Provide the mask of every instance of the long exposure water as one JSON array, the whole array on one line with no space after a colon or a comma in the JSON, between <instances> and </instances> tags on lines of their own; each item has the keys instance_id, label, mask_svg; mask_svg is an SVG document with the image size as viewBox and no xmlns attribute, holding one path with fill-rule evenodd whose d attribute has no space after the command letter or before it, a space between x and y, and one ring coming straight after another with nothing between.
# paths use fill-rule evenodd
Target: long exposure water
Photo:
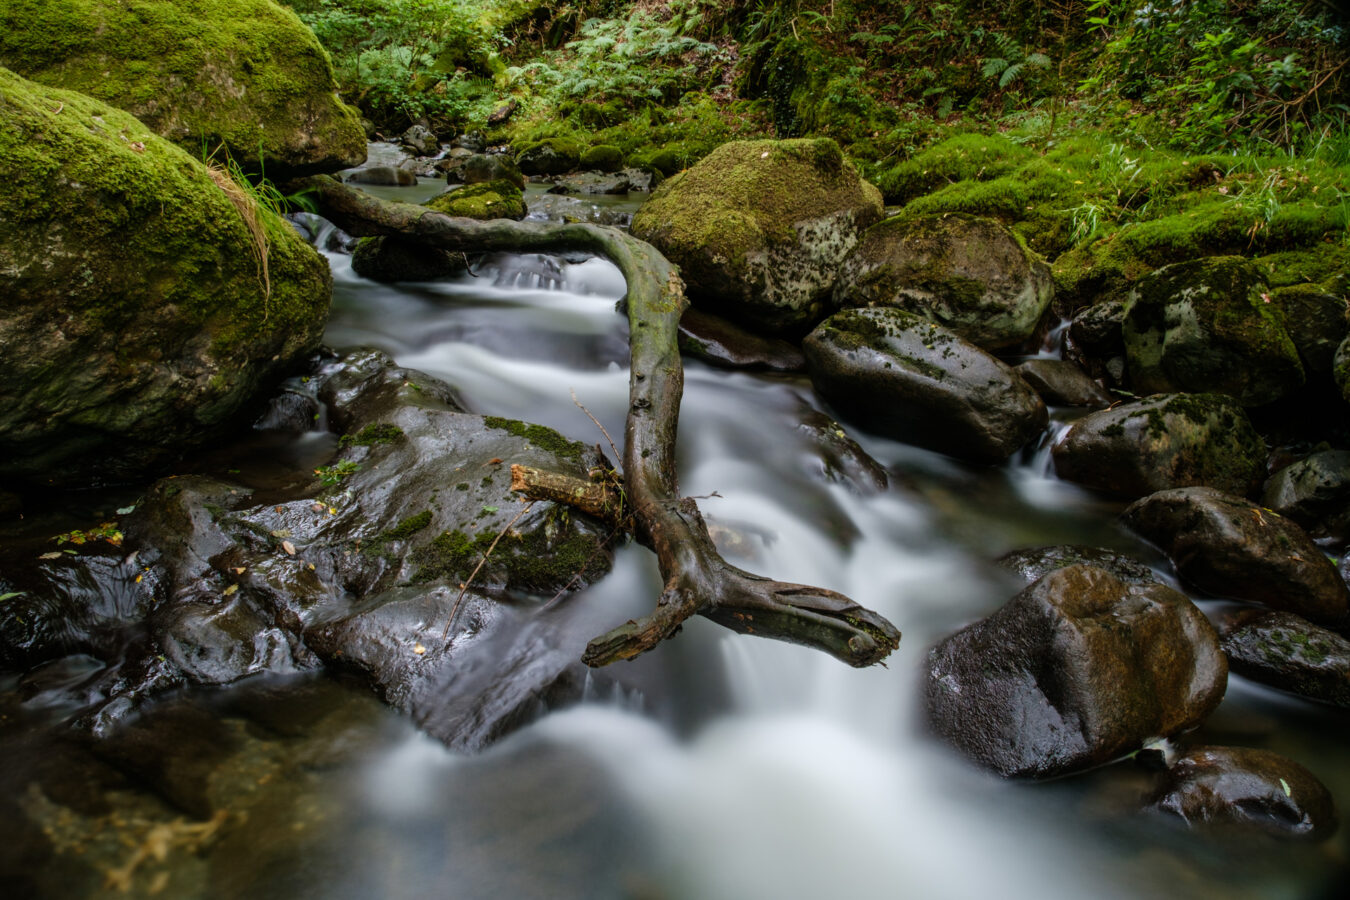
<instances>
[{"instance_id":1,"label":"long exposure water","mask_svg":"<svg viewBox=\"0 0 1350 900\"><path fill-rule=\"evenodd\" d=\"M1004 604L1017 587L990 562L1008 549L1054 543L1089 543L1147 553L1112 523L1119 507L1053 479L1043 451L1032 448L1002 468L975 468L843 426L888 470L890 488L871 494L837 477L802 424L806 411L824 409L804 377L729 372L688 360L679 441L681 490L696 496L727 559L751 571L835 589L891 618L905 638L886 666L857 671L812 650L730 633L700 618L637 664L650 688L596 688L583 703L551 712L480 755L450 751L360 693L309 674L189 699L228 724L243 714L301 721L288 743L250 738L235 767L245 788L279 754L307 754L303 777L275 781L246 829L212 849L195 896L366 898L667 898L671 900L858 898L1338 897L1346 841L1314 846L1204 839L1137 811L1154 775L1129 760L1080 777L1039 785L1009 783L978 772L926 735L917 700L925 652L934 642ZM604 261L508 256L480 260L473 275L427 284L377 285L352 274L349 257L331 253L336 296L326 342L337 348L372 346L454 385L472 411L540 422L586 443L605 443L572 394L616 437L622 435L627 393L627 323L615 307L625 288L616 269ZM1332 787L1343 807L1350 797L1345 718L1234 679L1225 702L1198 740L1266 747L1299 759ZM640 614L656 600L660 584L651 553L635 545L620 548L612 574L567 600L604 628Z\"/></svg>"}]
</instances>

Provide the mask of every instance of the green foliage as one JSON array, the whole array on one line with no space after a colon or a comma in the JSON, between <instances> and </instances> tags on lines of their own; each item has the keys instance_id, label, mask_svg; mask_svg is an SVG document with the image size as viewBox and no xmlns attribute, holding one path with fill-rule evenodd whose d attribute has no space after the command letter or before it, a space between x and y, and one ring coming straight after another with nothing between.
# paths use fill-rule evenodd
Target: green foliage
<instances>
[{"instance_id":1,"label":"green foliage","mask_svg":"<svg viewBox=\"0 0 1350 900\"><path fill-rule=\"evenodd\" d=\"M100 540L115 546L121 546L124 536L115 522L105 522L87 530L74 530L58 535L53 539L58 545L69 544L78 546Z\"/></svg>"},{"instance_id":2,"label":"green foliage","mask_svg":"<svg viewBox=\"0 0 1350 900\"><path fill-rule=\"evenodd\" d=\"M325 466L314 468L314 474L320 478L321 483L325 486L331 486L339 484L346 478L360 470L360 464L350 460L344 460L329 466Z\"/></svg>"}]
</instances>

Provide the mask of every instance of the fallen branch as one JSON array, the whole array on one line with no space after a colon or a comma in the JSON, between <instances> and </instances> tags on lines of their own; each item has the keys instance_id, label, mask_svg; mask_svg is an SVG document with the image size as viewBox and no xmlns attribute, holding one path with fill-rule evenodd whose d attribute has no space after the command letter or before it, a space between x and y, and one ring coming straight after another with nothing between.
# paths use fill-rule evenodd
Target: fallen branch
<instances>
[{"instance_id":1,"label":"fallen branch","mask_svg":"<svg viewBox=\"0 0 1350 900\"><path fill-rule=\"evenodd\" d=\"M678 271L655 248L616 229L584 224L552 224L498 220L484 222L447 216L420 206L384 201L324 176L303 180L322 215L355 236L397 235L408 241L458 252L588 252L604 256L618 267L627 281L631 360L629 400L624 446L624 500L633 517L635 537L656 553L665 586L652 615L627 623L590 642L582 660L596 667L639 655L674 633L685 619L697 613L736 631L799 643L823 650L856 667L880 662L899 644L900 632L883 617L830 590L770 580L727 564L716 550L693 500L679 498L675 463L675 439L684 377L677 344L679 318L687 304Z\"/></svg>"}]
</instances>

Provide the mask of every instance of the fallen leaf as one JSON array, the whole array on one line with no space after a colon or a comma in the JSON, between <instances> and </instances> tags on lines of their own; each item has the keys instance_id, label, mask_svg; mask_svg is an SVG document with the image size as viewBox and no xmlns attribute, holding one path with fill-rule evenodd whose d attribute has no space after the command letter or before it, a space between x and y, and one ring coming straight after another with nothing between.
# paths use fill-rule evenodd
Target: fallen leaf
<instances>
[{"instance_id":1,"label":"fallen leaf","mask_svg":"<svg viewBox=\"0 0 1350 900\"><path fill-rule=\"evenodd\" d=\"M424 655L426 652L426 648L421 644L419 643L414 646L413 650L414 654L419 655Z\"/></svg>"},{"instance_id":2,"label":"fallen leaf","mask_svg":"<svg viewBox=\"0 0 1350 900\"><path fill-rule=\"evenodd\" d=\"M55 551L43 554L38 557L39 559L46 560L57 559L62 557L63 553L59 551Z\"/></svg>"},{"instance_id":3,"label":"fallen leaf","mask_svg":"<svg viewBox=\"0 0 1350 900\"><path fill-rule=\"evenodd\" d=\"M295 546L289 541L283 541L281 545L283 550L289 555L294 556L296 552Z\"/></svg>"},{"instance_id":4,"label":"fallen leaf","mask_svg":"<svg viewBox=\"0 0 1350 900\"><path fill-rule=\"evenodd\" d=\"M223 594L225 596L230 596L238 591L238 584L231 584L224 589Z\"/></svg>"},{"instance_id":5,"label":"fallen leaf","mask_svg":"<svg viewBox=\"0 0 1350 900\"><path fill-rule=\"evenodd\" d=\"M500 464L503 462L502 458L494 458L488 461L488 465L494 465Z\"/></svg>"}]
</instances>

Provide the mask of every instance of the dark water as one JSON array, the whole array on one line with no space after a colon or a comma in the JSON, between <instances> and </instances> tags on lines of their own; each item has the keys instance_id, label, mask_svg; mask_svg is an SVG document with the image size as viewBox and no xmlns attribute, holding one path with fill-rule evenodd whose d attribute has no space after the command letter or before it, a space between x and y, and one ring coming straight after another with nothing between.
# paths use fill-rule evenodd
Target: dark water
<instances>
[{"instance_id":1,"label":"dark water","mask_svg":"<svg viewBox=\"0 0 1350 900\"><path fill-rule=\"evenodd\" d=\"M851 432L891 473L891 489L869 497L827 477L825 464L801 429L802 408L820 406L804 379L729 373L689 362L680 434L681 487L699 501L729 559L753 571L836 589L888 616L906 635L889 667L857 671L805 649L734 635L700 619L654 653L665 686L651 694L595 689L582 705L552 713L483 754L469 758L446 750L360 690L316 675L269 679L168 701L138 721L122 750L96 752L43 726L62 713L43 702L79 670L49 672L51 694L40 683L10 684L0 728L6 762L6 794L70 857L40 858L31 835L13 834L0 852L0 872L39 872L25 885L55 896L118 896L119 876L136 891L174 897L457 898L1066 898L1099 897L1290 898L1336 896L1346 857L1345 837L1317 846L1200 839L1135 811L1153 776L1130 762L1047 785L1011 785L972 770L925 736L915 703L923 652L935 641L1003 604L1015 588L987 562L1014 547L1071 541L1138 550L1112 523L1118 509L1047 476L1045 455L1031 450L1004 468L974 470L921 450ZM333 256L337 295L327 341L337 347L376 346L453 384L474 410L546 424L588 444L605 440L572 400L574 393L613 436L622 435L627 392L626 320L614 310L623 282L606 262L504 257L480 261L476 275L438 284L379 286L355 278L345 257ZM1270 748L1303 762L1350 804L1346 717L1232 678L1227 699L1199 737L1203 741ZM627 546L607 579L569 601L617 624L655 602L660 584L649 552ZM138 780L108 754L145 754L154 760ZM74 814L47 801L54 792L81 797ZM230 809L213 827L209 810ZM198 801L207 815L184 815Z\"/></svg>"}]
</instances>

